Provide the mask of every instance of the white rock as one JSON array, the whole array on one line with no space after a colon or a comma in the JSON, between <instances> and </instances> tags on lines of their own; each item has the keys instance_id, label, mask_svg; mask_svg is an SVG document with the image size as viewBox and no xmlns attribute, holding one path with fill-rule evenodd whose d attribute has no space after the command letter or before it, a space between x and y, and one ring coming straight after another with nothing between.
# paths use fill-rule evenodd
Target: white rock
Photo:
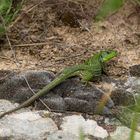
<instances>
[{"instance_id":1,"label":"white rock","mask_svg":"<svg viewBox=\"0 0 140 140\"><path fill-rule=\"evenodd\" d=\"M12 109L18 106L18 104L16 103L14 104L7 100L5 100L1 99L0 102L0 112L1 112Z\"/></svg>"},{"instance_id":2,"label":"white rock","mask_svg":"<svg viewBox=\"0 0 140 140\"><path fill-rule=\"evenodd\" d=\"M47 140L79 140L79 137L70 133L62 131L56 131L58 132L54 133L47 137ZM84 139L87 140L89 139Z\"/></svg>"},{"instance_id":3,"label":"white rock","mask_svg":"<svg viewBox=\"0 0 140 140\"><path fill-rule=\"evenodd\" d=\"M119 128L118 126L115 132L110 133L110 138L111 136L110 140L130 140L130 137L131 129L128 128L123 126L119 126ZM136 132L135 133L135 139L133 140L140 140L140 133Z\"/></svg>"},{"instance_id":4,"label":"white rock","mask_svg":"<svg viewBox=\"0 0 140 140\"><path fill-rule=\"evenodd\" d=\"M0 102L0 114L4 112L12 109L20 105L17 103L11 103L10 101L1 99ZM16 112L30 111L30 109L28 108L23 108L17 111ZM9 116L12 114L7 115Z\"/></svg>"},{"instance_id":5,"label":"white rock","mask_svg":"<svg viewBox=\"0 0 140 140\"><path fill-rule=\"evenodd\" d=\"M130 87L126 90L130 92L136 91L139 91L140 83L140 78L134 77L129 77L127 80L127 82L125 84L126 87Z\"/></svg>"},{"instance_id":6,"label":"white rock","mask_svg":"<svg viewBox=\"0 0 140 140\"><path fill-rule=\"evenodd\" d=\"M45 111L38 111L32 112L25 109L24 110L24 111L16 113L15 112L6 116L1 119L0 120L0 139L17 140L41 140L45 139L50 140L79 140L80 138L80 133L83 132L83 135L88 136L86 135L91 135L95 137L102 138L106 138L108 135L107 131L102 128L103 127L98 126L96 122L92 120L85 120L82 116L78 115L68 116L63 118L63 121L61 125L62 130L60 131L59 131L57 126L54 121L50 118L46 117L47 118L43 118L39 115L42 114L46 114L49 112ZM4 100L0 101L0 103L1 111L8 110L18 105L14 104L13 104L8 101ZM84 140L89 140L86 136Z\"/></svg>"},{"instance_id":7,"label":"white rock","mask_svg":"<svg viewBox=\"0 0 140 140\"><path fill-rule=\"evenodd\" d=\"M108 134L106 130L99 126L98 125L96 122L97 121L91 120L86 120L80 115L71 115L73 116L68 116L63 118L63 121L61 126L60 126L64 132L72 133L73 134L77 136L79 136L81 129L85 135L91 135L95 137L101 138L105 138L108 137Z\"/></svg>"},{"instance_id":8,"label":"white rock","mask_svg":"<svg viewBox=\"0 0 140 140\"><path fill-rule=\"evenodd\" d=\"M56 125L52 119L50 118L42 118L39 114L39 112L23 112L25 113L21 113L9 115L0 120L0 139L8 137L8 140L21 140L19 139L26 140L24 139L33 140L42 140L46 138L47 138L48 135L57 131L58 129Z\"/></svg>"},{"instance_id":9,"label":"white rock","mask_svg":"<svg viewBox=\"0 0 140 140\"><path fill-rule=\"evenodd\" d=\"M38 112L21 112L23 113L16 114L12 114L8 117L21 120L25 121L23 120L34 121L38 119L41 119L42 118L39 114Z\"/></svg>"}]
</instances>

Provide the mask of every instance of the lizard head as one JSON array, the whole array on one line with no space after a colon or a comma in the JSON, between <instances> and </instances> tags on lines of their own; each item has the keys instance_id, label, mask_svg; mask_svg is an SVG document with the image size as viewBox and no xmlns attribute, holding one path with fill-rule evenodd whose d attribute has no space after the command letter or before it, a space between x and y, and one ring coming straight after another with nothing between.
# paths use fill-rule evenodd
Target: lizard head
<instances>
[{"instance_id":1,"label":"lizard head","mask_svg":"<svg viewBox=\"0 0 140 140\"><path fill-rule=\"evenodd\" d=\"M117 51L113 50L107 50L105 51L101 51L100 54L100 61L102 62L106 62L117 56Z\"/></svg>"}]
</instances>

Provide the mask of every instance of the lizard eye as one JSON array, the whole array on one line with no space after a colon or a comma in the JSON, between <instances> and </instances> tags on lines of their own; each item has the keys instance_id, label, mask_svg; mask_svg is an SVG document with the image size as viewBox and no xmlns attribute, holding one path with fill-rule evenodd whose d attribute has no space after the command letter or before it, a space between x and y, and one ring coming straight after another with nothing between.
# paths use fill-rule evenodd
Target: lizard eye
<instances>
[{"instance_id":1,"label":"lizard eye","mask_svg":"<svg viewBox=\"0 0 140 140\"><path fill-rule=\"evenodd\" d=\"M107 58L110 53L110 51L106 51L102 52L102 53L100 57L100 60L103 61Z\"/></svg>"},{"instance_id":2,"label":"lizard eye","mask_svg":"<svg viewBox=\"0 0 140 140\"><path fill-rule=\"evenodd\" d=\"M110 54L110 51L107 51L103 52L101 56L102 58L106 57L106 55Z\"/></svg>"},{"instance_id":3,"label":"lizard eye","mask_svg":"<svg viewBox=\"0 0 140 140\"><path fill-rule=\"evenodd\" d=\"M100 55L100 60L102 61L104 57L104 54Z\"/></svg>"},{"instance_id":4,"label":"lizard eye","mask_svg":"<svg viewBox=\"0 0 140 140\"><path fill-rule=\"evenodd\" d=\"M105 52L108 54L110 54L110 51Z\"/></svg>"}]
</instances>

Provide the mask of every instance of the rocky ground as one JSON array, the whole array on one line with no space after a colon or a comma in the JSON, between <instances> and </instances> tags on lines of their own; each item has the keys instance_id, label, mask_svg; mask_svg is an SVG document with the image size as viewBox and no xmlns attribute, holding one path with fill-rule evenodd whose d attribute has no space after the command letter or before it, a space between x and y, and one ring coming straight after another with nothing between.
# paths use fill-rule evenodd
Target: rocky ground
<instances>
[{"instance_id":1,"label":"rocky ground","mask_svg":"<svg viewBox=\"0 0 140 140\"><path fill-rule=\"evenodd\" d=\"M127 135L130 131L128 127L123 126L111 112L113 107L118 106L127 106L134 105L136 99L140 84L140 79L134 70L140 68L140 65L137 65L130 68L130 72L131 76L125 81L110 79L106 76L102 76L102 83L103 81L105 86L101 86L100 82L95 85L85 85L80 82L78 78L72 78L67 80L34 103L34 106L30 107L26 109L22 109L5 117L0 120L0 138L2 139L6 138L11 140L14 139L35 139L36 137L41 140L45 139L56 140L60 139L69 140L79 140L81 135L85 137L85 139L108 139L115 140L123 138L122 135L122 131L126 131ZM49 83L54 77L53 73L51 73L44 71L39 71L17 72L13 73L10 71L0 71L0 98L4 100L0 100L0 111L4 112L17 106L18 106L17 102L19 103L23 102L33 95L33 94L26 82L25 77L28 81L33 91L36 92L43 87ZM102 109L99 116L97 112L98 107L103 101L103 97L107 97L107 101ZM108 89L108 91L106 87L110 87L112 84L112 90ZM136 133L137 140L139 138L140 134ZM131 119L133 117L131 112ZM10 102L16 102L15 104ZM124 136L128 139L129 137ZM49 111L44 111L49 109ZM110 97L108 98L108 94Z\"/></svg>"},{"instance_id":2,"label":"rocky ground","mask_svg":"<svg viewBox=\"0 0 140 140\"><path fill-rule=\"evenodd\" d=\"M8 110L16 106L26 100L33 95L31 88L35 93L40 89L46 85L65 67L81 63L86 59L96 52L106 49L113 49L117 50L119 55L108 64L107 63L108 73L107 71L108 76L103 75L100 81L93 82L89 85L82 84L79 78L71 78L55 88L46 95L42 97L31 106L9 115L0 120L0 139L17 140L23 139L52 140L78 140L83 137L87 140L98 139L125 140L129 139L129 134L131 130L119 122L111 113L113 106L126 106L133 105L136 101L139 90L140 82L140 48L140 7L134 2L130 0L126 2L124 6L116 13L109 17L104 21L97 23L94 21L97 10L100 5L100 1L86 1L76 2L72 0L68 1L64 0L32 0L30 1L25 1L21 12L15 21L10 26L8 30L7 35L12 45L12 51L4 36L0 38L0 96L0 112ZM104 97L108 96L109 94L108 102L106 102L100 115L95 111L101 104ZM137 131L136 136L136 140L140 138L140 134ZM29 84L25 81L25 77Z\"/></svg>"}]
</instances>

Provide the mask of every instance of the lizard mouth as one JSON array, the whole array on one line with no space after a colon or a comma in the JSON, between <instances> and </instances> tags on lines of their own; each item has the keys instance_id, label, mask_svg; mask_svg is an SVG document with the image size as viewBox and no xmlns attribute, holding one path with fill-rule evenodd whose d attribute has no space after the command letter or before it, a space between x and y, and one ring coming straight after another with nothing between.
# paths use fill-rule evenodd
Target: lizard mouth
<instances>
[{"instance_id":1,"label":"lizard mouth","mask_svg":"<svg viewBox=\"0 0 140 140\"><path fill-rule=\"evenodd\" d=\"M105 62L109 61L111 59L117 56L117 51L109 51L105 52L105 53L102 57L102 61Z\"/></svg>"}]
</instances>

